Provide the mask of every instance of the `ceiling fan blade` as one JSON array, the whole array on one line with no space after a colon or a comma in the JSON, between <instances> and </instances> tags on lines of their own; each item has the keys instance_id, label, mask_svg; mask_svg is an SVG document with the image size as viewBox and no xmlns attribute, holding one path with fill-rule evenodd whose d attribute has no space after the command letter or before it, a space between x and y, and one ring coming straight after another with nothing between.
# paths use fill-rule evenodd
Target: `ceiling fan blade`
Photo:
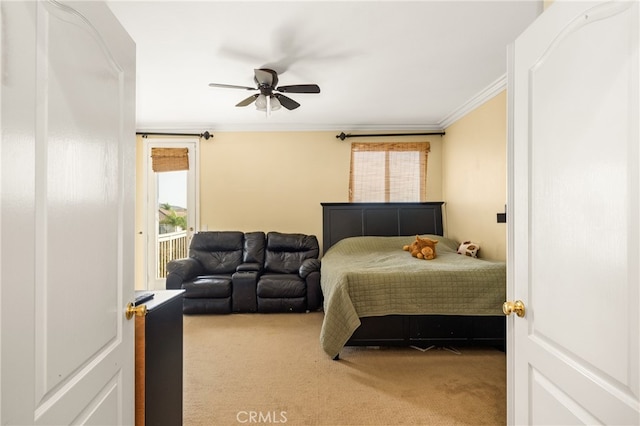
<instances>
[{"instance_id":1,"label":"ceiling fan blade","mask_svg":"<svg viewBox=\"0 0 640 426\"><path fill-rule=\"evenodd\" d=\"M286 93L320 93L320 89L318 85L314 84L301 84L297 85L291 85L281 86L277 88L278 91Z\"/></svg>"},{"instance_id":2,"label":"ceiling fan blade","mask_svg":"<svg viewBox=\"0 0 640 426\"><path fill-rule=\"evenodd\" d=\"M243 100L237 104L236 103L236 107L242 107L247 106L254 102L257 98L260 95L258 94L254 94Z\"/></svg>"},{"instance_id":3,"label":"ceiling fan blade","mask_svg":"<svg viewBox=\"0 0 640 426\"><path fill-rule=\"evenodd\" d=\"M211 87L218 88L231 88L236 89L255 90L259 90L256 88L252 87L235 85L223 84L213 83L209 83L210 88Z\"/></svg>"},{"instance_id":4,"label":"ceiling fan blade","mask_svg":"<svg viewBox=\"0 0 640 426\"><path fill-rule=\"evenodd\" d=\"M298 108L300 104L288 97L278 93L274 94L274 96L279 100L281 105L285 107L286 109L291 110Z\"/></svg>"},{"instance_id":5,"label":"ceiling fan blade","mask_svg":"<svg viewBox=\"0 0 640 426\"><path fill-rule=\"evenodd\" d=\"M266 85L272 87L277 84L277 75L274 71L266 69L254 69L255 77L255 81L260 85Z\"/></svg>"}]
</instances>

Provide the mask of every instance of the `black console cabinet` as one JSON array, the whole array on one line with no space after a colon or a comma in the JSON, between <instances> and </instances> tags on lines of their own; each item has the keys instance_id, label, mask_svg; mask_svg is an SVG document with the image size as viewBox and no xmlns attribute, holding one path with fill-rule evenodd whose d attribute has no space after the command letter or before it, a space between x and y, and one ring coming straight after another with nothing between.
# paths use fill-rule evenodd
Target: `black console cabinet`
<instances>
[{"instance_id":1,"label":"black console cabinet","mask_svg":"<svg viewBox=\"0 0 640 426\"><path fill-rule=\"evenodd\" d=\"M182 297L183 290L165 290L163 291L153 291L154 298L144 303L147 307L147 314L143 317L136 317L136 402L135 412L136 426L150 425L157 426L182 426L183 394L183 330Z\"/></svg>"}]
</instances>

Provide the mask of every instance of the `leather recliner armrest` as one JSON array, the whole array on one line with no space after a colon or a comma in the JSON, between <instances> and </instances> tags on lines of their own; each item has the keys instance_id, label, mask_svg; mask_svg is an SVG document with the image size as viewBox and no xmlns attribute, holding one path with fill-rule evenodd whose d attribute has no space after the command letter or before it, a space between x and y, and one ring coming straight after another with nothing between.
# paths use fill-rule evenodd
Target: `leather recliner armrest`
<instances>
[{"instance_id":1,"label":"leather recliner armrest","mask_svg":"<svg viewBox=\"0 0 640 426\"><path fill-rule=\"evenodd\" d=\"M193 258L189 257L189 258L178 259L172 260L167 263L166 289L181 289L182 283L204 273L204 269L200 262Z\"/></svg>"},{"instance_id":2,"label":"leather recliner armrest","mask_svg":"<svg viewBox=\"0 0 640 426\"><path fill-rule=\"evenodd\" d=\"M261 269L261 265L258 263L249 262L247 263L243 263L239 265L236 269L236 272L259 272Z\"/></svg>"},{"instance_id":3,"label":"leather recliner armrest","mask_svg":"<svg viewBox=\"0 0 640 426\"><path fill-rule=\"evenodd\" d=\"M302 278L306 278L309 274L313 272L320 271L321 261L318 259L305 259L299 269L299 276Z\"/></svg>"}]
</instances>

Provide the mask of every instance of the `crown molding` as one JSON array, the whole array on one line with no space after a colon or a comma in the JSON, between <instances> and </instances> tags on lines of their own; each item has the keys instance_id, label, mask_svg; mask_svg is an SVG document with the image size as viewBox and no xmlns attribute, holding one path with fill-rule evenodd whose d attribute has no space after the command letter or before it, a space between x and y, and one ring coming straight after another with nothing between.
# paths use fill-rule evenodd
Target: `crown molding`
<instances>
[{"instance_id":1,"label":"crown molding","mask_svg":"<svg viewBox=\"0 0 640 426\"><path fill-rule=\"evenodd\" d=\"M443 118L438 124L442 129L445 129L472 111L503 91L506 87L507 76L504 74L490 85L456 109Z\"/></svg>"},{"instance_id":2,"label":"crown molding","mask_svg":"<svg viewBox=\"0 0 640 426\"><path fill-rule=\"evenodd\" d=\"M202 129L207 129L210 133L223 132L335 132L369 132L374 131L395 132L435 132L444 130L439 125L387 125L333 124L329 125L315 124L284 124L280 123L268 124L244 124L214 125L202 123L201 125L191 127L177 126L142 126L136 131L140 133L151 132L174 132L197 133L202 132Z\"/></svg>"}]
</instances>

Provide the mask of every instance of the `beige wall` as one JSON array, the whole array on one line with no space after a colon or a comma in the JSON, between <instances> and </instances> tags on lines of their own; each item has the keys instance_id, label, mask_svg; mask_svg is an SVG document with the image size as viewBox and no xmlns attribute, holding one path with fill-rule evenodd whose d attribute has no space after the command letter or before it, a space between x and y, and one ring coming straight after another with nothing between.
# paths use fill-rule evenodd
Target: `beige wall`
<instances>
[{"instance_id":1,"label":"beige wall","mask_svg":"<svg viewBox=\"0 0 640 426\"><path fill-rule=\"evenodd\" d=\"M200 230L222 230L295 232L316 235L322 248L322 202L347 202L350 159L350 142L355 139L337 140L338 131L331 132L216 132L212 139L200 141L199 187L200 197ZM144 289L144 262L145 218L144 139L137 137L136 236L136 289ZM358 138L357 142L429 141L431 148L428 159L427 182L428 201L442 201L442 141L440 136L412 136L399 138Z\"/></svg>"},{"instance_id":2,"label":"beige wall","mask_svg":"<svg viewBox=\"0 0 640 426\"><path fill-rule=\"evenodd\" d=\"M341 130L330 132L215 132L214 138L200 141L200 229L222 230L298 232L317 235L322 247L322 202L348 202L348 180L350 157L350 142L429 141L432 147L428 158L427 195L428 201L445 201L445 231L448 237L461 241L472 240L481 245L480 257L497 260L506 260L506 224L496 224L496 213L503 212L506 201L506 96L503 92L446 128L446 136L388 138L364 138L340 140L335 137ZM144 274L142 256L144 234L144 180L141 172L143 161L142 138L138 138L136 237L136 288L143 288Z\"/></svg>"},{"instance_id":3,"label":"beige wall","mask_svg":"<svg viewBox=\"0 0 640 426\"><path fill-rule=\"evenodd\" d=\"M447 236L459 241L471 240L481 245L479 257L496 260L506 260L506 223L497 223L496 214L504 212L507 195L507 161L506 156L507 134L506 92L503 91L447 128L443 141L442 167L443 171L443 194L446 202L445 211Z\"/></svg>"},{"instance_id":4,"label":"beige wall","mask_svg":"<svg viewBox=\"0 0 640 426\"><path fill-rule=\"evenodd\" d=\"M282 132L256 133L250 132L216 133L213 139L201 142L200 171L200 217L201 229L218 230L236 229L243 231L261 230L266 231L297 232L316 235L322 245L322 202L348 202L348 186L350 159L350 140L341 141L335 137L340 131L330 132ZM427 189L429 200L442 200L441 138L437 136L430 137L402 137L401 141L431 141L431 150L428 160ZM357 138L358 142L382 142L390 138Z\"/></svg>"},{"instance_id":5,"label":"beige wall","mask_svg":"<svg viewBox=\"0 0 640 426\"><path fill-rule=\"evenodd\" d=\"M136 201L135 224L135 278L135 290L144 290L146 287L145 279L144 238L145 210L145 196L146 192L144 186L146 181L144 177L144 148L142 136L136 136Z\"/></svg>"}]
</instances>

